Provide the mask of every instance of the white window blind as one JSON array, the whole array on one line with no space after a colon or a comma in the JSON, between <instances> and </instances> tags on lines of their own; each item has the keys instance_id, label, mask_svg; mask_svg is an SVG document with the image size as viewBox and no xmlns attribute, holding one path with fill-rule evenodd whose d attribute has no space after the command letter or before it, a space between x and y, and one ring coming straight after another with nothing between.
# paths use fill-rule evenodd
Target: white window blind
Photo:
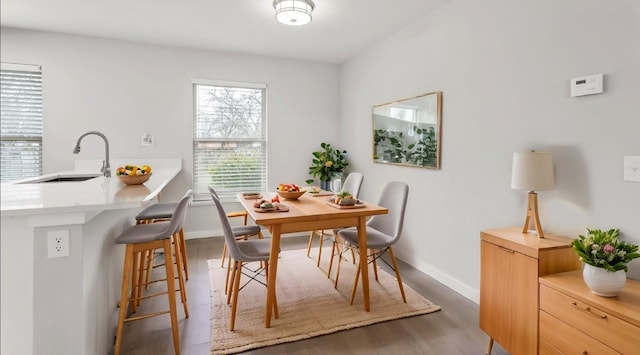
<instances>
[{"instance_id":1,"label":"white window blind","mask_svg":"<svg viewBox=\"0 0 640 355\"><path fill-rule=\"evenodd\" d=\"M226 82L194 81L193 85L195 106L194 139L194 166L193 170L195 199L202 200L210 199L208 186L212 186L223 201L236 201L235 195L239 192L256 191L266 191L266 152L267 148L266 131L266 85Z\"/></svg>"},{"instance_id":2,"label":"white window blind","mask_svg":"<svg viewBox=\"0 0 640 355\"><path fill-rule=\"evenodd\" d=\"M5 182L30 177L42 175L42 144L43 128L42 105L42 75L41 66L1 63L0 70L0 110L1 114L0 133L0 181Z\"/></svg>"}]
</instances>

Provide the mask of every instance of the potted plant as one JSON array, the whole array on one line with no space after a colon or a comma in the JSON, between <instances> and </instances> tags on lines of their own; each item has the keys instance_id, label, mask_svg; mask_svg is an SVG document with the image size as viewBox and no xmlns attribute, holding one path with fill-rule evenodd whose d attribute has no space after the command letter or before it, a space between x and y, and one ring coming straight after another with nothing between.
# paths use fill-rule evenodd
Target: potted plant
<instances>
[{"instance_id":1,"label":"potted plant","mask_svg":"<svg viewBox=\"0 0 640 355\"><path fill-rule=\"evenodd\" d=\"M345 150L334 149L329 143L322 142L321 145L322 150L313 152L312 164L309 168L309 174L320 180L321 188L324 190L330 190L330 183L336 174L342 174L344 170L348 165L346 158L347 151ZM305 182L309 184L314 183L314 179L310 179Z\"/></svg>"},{"instance_id":2,"label":"potted plant","mask_svg":"<svg viewBox=\"0 0 640 355\"><path fill-rule=\"evenodd\" d=\"M632 260L640 257L637 245L629 244L619 239L620 234L619 229L599 230L601 229L587 229L588 233L586 236L580 235L572 243L573 249L580 259L584 263L583 276L585 282L593 293L601 296L612 297L616 295L624 286L626 282L626 272L629 270L627 264Z\"/></svg>"}]
</instances>

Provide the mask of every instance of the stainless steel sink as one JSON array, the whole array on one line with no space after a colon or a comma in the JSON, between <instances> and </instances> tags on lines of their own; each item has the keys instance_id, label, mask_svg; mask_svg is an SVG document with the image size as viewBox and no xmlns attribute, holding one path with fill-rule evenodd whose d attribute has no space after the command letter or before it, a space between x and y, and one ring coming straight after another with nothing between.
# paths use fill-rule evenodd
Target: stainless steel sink
<instances>
[{"instance_id":1,"label":"stainless steel sink","mask_svg":"<svg viewBox=\"0 0 640 355\"><path fill-rule=\"evenodd\" d=\"M20 182L20 184L31 184L44 183L67 182L79 182L84 181L95 178L101 176L100 174L92 174L88 175L62 175L52 176L44 178L38 178L28 181Z\"/></svg>"}]
</instances>

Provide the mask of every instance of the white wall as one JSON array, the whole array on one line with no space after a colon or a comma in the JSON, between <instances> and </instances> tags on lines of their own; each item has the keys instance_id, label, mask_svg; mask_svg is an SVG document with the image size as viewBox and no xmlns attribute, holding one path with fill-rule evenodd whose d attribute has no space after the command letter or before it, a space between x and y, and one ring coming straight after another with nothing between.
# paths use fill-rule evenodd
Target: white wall
<instances>
[{"instance_id":1,"label":"white wall","mask_svg":"<svg viewBox=\"0 0 640 355\"><path fill-rule=\"evenodd\" d=\"M545 231L574 237L589 227L620 227L626 240L640 244L640 184L622 181L622 156L640 154L638 84L640 80L640 8L635 0L570 0L564 1L452 0L342 66L183 49L2 28L0 60L44 65L45 137L46 150L45 172L70 169L75 156L70 152L77 137L86 130L101 130L110 137L113 158L142 157L182 157L185 169L163 197L176 199L190 186L192 118L191 77L268 83L269 151L269 183L305 180L311 154L323 140L349 150L350 169L365 173L362 198L376 201L383 185L391 179L408 182L411 190L403 240L397 248L400 257L471 299L478 300L479 278L479 230L486 228L523 224L527 193L509 189L512 152L532 149L552 151L555 159L556 189L539 193L541 216ZM444 92L442 170L432 170L384 165L372 163L371 106L436 90ZM605 94L579 98L568 98L570 78L595 73L605 73ZM187 231L194 234L217 227L210 208L191 208ZM102 157L102 145L85 142L80 158ZM156 146L150 149L139 145L142 130L156 136ZM640 260L631 264L631 277L640 279Z\"/></svg>"},{"instance_id":2,"label":"white wall","mask_svg":"<svg viewBox=\"0 0 640 355\"><path fill-rule=\"evenodd\" d=\"M397 248L397 255L477 302L479 285L479 231L486 228L523 225L527 192L510 189L512 152L534 149L553 152L556 177L556 189L538 193L543 230L573 238L591 228L620 228L625 240L640 244L640 183L623 182L623 155L640 155L640 90L640 3L632 0L601 1L589 0L554 1L457 0L449 1L388 39L344 64L341 75L341 109L343 140L356 169L365 173L362 198L375 199L388 179L407 181L410 191L404 236ZM432 170L372 164L371 106L438 90L443 91L442 170ZM577 98L569 98L569 79L595 73L605 73L605 94ZM640 280L640 260L632 262L630 276Z\"/></svg>"},{"instance_id":3,"label":"white wall","mask_svg":"<svg viewBox=\"0 0 640 355\"><path fill-rule=\"evenodd\" d=\"M163 200L179 199L192 182L193 103L191 78L261 83L267 83L268 155L268 184L273 187L280 182L302 182L309 177L307 173L312 151L319 150L321 141L337 143L336 129L339 119L339 71L336 65L149 45L127 42L14 29L2 27L0 61L43 65L44 123L44 173L73 169L74 159L104 158L104 147L101 139L88 137L83 141L81 154L75 155L71 152L79 135L90 130L101 131L109 138L111 159L140 158L182 158L184 170L162 195ZM188 216L187 229L193 236L219 229L216 216L211 206L191 208ZM140 144L142 131L155 135L155 147L144 147Z\"/></svg>"}]
</instances>

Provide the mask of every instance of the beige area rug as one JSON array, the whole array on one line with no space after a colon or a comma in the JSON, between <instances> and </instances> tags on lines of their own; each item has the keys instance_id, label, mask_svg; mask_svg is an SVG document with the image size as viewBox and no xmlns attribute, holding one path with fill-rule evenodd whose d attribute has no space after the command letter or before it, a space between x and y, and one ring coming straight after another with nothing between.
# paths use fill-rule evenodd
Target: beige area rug
<instances>
[{"instance_id":1,"label":"beige area rug","mask_svg":"<svg viewBox=\"0 0 640 355\"><path fill-rule=\"evenodd\" d=\"M440 307L432 303L405 285L407 304L403 303L396 279L384 271L379 271L379 282L376 282L370 268L370 278L371 312L364 312L360 289L357 294L353 305L349 304L356 266L343 260L338 289L333 288L336 262L332 271L332 279L327 279L327 272L330 249L323 250L323 262L319 269L316 265L317 248L312 253L313 258L307 258L306 250L282 251L278 264L277 294L280 318L272 320L270 329L264 327L266 288L260 283L252 281L239 293L235 330L230 333L229 324L231 307L227 305L224 290L226 268L221 268L219 259L209 260L212 307L211 319L211 354L231 354L271 345L295 341L376 323L439 311ZM243 280L249 279L243 276Z\"/></svg>"}]
</instances>

